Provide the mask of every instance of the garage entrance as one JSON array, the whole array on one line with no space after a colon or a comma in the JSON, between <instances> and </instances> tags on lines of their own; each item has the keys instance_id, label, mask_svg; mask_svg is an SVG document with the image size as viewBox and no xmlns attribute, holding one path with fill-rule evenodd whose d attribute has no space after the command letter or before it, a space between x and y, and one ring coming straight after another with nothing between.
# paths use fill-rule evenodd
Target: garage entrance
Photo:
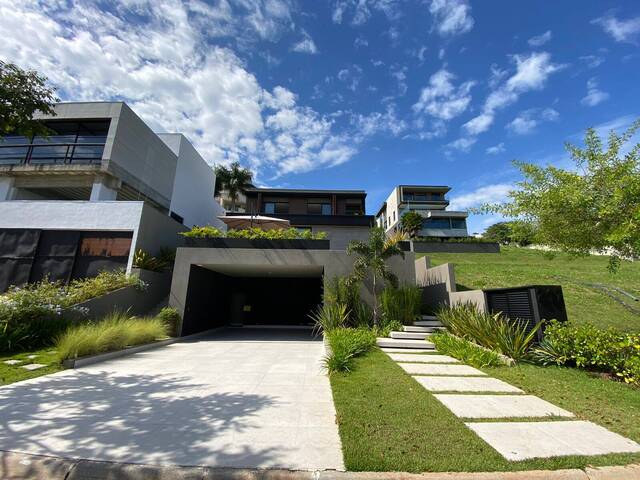
<instances>
[{"instance_id":1,"label":"garage entrance","mask_svg":"<svg viewBox=\"0 0 640 480\"><path fill-rule=\"evenodd\" d=\"M323 267L318 265L308 266L218 265L191 265L183 322L182 335L188 335L221 326L253 326L257 325L309 326L313 323L308 316L322 301L323 275Z\"/></svg>"}]
</instances>

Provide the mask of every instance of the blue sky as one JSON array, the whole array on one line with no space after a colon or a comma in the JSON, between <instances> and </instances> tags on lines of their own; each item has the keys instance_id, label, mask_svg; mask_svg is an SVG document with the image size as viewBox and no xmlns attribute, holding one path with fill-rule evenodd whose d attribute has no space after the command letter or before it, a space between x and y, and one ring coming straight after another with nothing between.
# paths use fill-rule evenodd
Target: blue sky
<instances>
[{"instance_id":1,"label":"blue sky","mask_svg":"<svg viewBox=\"0 0 640 480\"><path fill-rule=\"evenodd\" d=\"M184 131L210 164L238 160L254 170L259 185L298 188L361 188L368 191L368 211L374 213L396 183L452 185L452 207L462 209L503 198L519 176L511 165L512 158L544 164L569 165L563 146L565 141L579 142L586 127L622 130L640 115L640 3L588 1L537 2L438 0L195 0L49 1L0 1L0 58L43 72L57 87L62 100L125 100L157 131ZM480 231L497 218L474 216L470 221L470 231Z\"/></svg>"}]
</instances>

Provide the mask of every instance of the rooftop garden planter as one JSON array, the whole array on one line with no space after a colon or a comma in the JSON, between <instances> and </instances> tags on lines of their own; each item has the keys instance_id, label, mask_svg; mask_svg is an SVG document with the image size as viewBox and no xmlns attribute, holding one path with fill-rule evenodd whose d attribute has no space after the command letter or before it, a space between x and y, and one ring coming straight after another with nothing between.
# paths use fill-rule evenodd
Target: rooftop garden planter
<instances>
[{"instance_id":1,"label":"rooftop garden planter","mask_svg":"<svg viewBox=\"0 0 640 480\"><path fill-rule=\"evenodd\" d=\"M236 238L226 238L222 237L216 238L207 238L185 237L185 246L189 247L204 248L241 248L264 249L291 249L314 250L330 250L330 241L326 239L258 239Z\"/></svg>"}]
</instances>

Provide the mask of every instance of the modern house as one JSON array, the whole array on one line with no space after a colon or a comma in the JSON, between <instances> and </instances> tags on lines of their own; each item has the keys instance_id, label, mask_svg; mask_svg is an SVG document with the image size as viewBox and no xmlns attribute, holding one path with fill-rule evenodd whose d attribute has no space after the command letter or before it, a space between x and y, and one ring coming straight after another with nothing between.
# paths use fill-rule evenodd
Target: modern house
<instances>
[{"instance_id":1,"label":"modern house","mask_svg":"<svg viewBox=\"0 0 640 480\"><path fill-rule=\"evenodd\" d=\"M217 217L225 213L214 199L215 174L183 134L156 134L123 102L57 103L54 116L39 116L52 133L46 137L6 136L0 139L0 292L13 284L37 281L47 276L53 280L67 280L94 275L101 269L120 268L131 270L134 252L143 249L153 255L162 247L175 247L180 239L177 233L197 224L223 225Z\"/></svg>"},{"instance_id":2,"label":"modern house","mask_svg":"<svg viewBox=\"0 0 640 480\"><path fill-rule=\"evenodd\" d=\"M245 191L246 201L246 214L274 217L288 220L293 228L308 229L314 232L327 232L327 237L331 242L331 249L344 250L351 240L363 240L367 238L369 229L373 224L373 216L366 215L366 192L362 190L316 190L294 189L250 188ZM234 212L227 212L227 215L234 215Z\"/></svg>"},{"instance_id":3,"label":"modern house","mask_svg":"<svg viewBox=\"0 0 640 480\"><path fill-rule=\"evenodd\" d=\"M387 233L399 229L401 219L404 214L411 211L416 212L424 218L422 227L417 235L423 237L457 238L469 236L466 223L468 212L462 211L452 211L446 210L449 204L446 195L450 190L449 186L400 185L394 188L375 216L376 225L383 228Z\"/></svg>"}]
</instances>

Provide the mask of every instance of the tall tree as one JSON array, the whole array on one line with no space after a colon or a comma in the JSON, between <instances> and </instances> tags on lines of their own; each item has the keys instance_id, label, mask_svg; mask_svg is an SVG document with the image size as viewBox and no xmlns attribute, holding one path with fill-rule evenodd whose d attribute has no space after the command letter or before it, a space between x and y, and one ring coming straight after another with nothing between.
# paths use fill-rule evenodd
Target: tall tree
<instances>
[{"instance_id":1,"label":"tall tree","mask_svg":"<svg viewBox=\"0 0 640 480\"><path fill-rule=\"evenodd\" d=\"M522 162L514 162L524 176L517 189L510 192L506 203L483 206L482 211L498 212L508 217L518 218L536 226L536 240L541 243L575 255L587 255L593 250L610 255L609 269L614 271L618 268L621 258L636 258L640 256L640 144L626 146L640 127L640 119L621 135L611 132L605 145L594 129L587 129L583 148L568 143L566 147L575 165L574 169L567 170L552 166L543 167Z\"/></svg>"},{"instance_id":2,"label":"tall tree","mask_svg":"<svg viewBox=\"0 0 640 480\"><path fill-rule=\"evenodd\" d=\"M0 135L18 135L23 136L46 135L49 131L44 124L32 118L37 111L49 115L54 115L53 103L59 100L55 96L55 89L47 85L47 78L32 70L24 70L14 64L0 61Z\"/></svg>"},{"instance_id":3,"label":"tall tree","mask_svg":"<svg viewBox=\"0 0 640 480\"><path fill-rule=\"evenodd\" d=\"M232 211L236 211L236 204L239 194L252 186L252 181L253 175L250 170L242 167L239 162L234 162L228 167L222 165L216 166L215 170L216 174L216 180L215 195L219 195L221 191L226 191L231 201L231 207Z\"/></svg>"},{"instance_id":4,"label":"tall tree","mask_svg":"<svg viewBox=\"0 0 640 480\"><path fill-rule=\"evenodd\" d=\"M353 268L353 275L355 279L362 281L371 276L372 281L373 307L373 320L376 327L379 323L378 314L378 302L377 291L379 283L389 282L392 286L397 287L399 281L387 264L387 260L395 255L399 255L404 259L404 254L399 245L400 236L395 236L387 237L382 228L377 227L370 230L369 237L367 242L355 241L351 241L347 248L347 255L356 255Z\"/></svg>"},{"instance_id":5,"label":"tall tree","mask_svg":"<svg viewBox=\"0 0 640 480\"><path fill-rule=\"evenodd\" d=\"M421 215L414 211L408 211L401 216L400 222L402 229L409 234L410 237L413 238L417 235L417 232L421 230L424 219Z\"/></svg>"}]
</instances>

